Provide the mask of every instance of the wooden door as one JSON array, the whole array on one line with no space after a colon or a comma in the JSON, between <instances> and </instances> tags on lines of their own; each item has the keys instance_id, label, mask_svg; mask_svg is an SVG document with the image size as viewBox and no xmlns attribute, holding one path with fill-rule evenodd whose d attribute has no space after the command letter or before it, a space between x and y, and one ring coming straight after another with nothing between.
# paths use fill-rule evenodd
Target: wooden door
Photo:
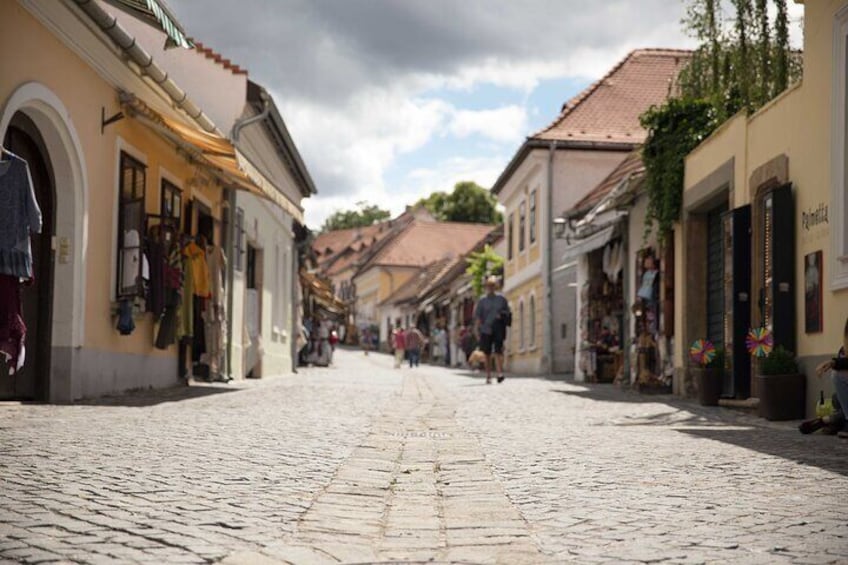
<instances>
[{"instance_id":1,"label":"wooden door","mask_svg":"<svg viewBox=\"0 0 848 565\"><path fill-rule=\"evenodd\" d=\"M34 282L21 288L22 312L27 331L25 343L25 365L16 375L9 375L5 366L0 370L0 399L43 400L48 399L51 345L53 258L52 244L55 194L53 180L45 148L35 125L24 115L19 113L14 116L3 140L4 147L28 163L36 196L42 215L42 230L40 234L31 234Z\"/></svg>"}]
</instances>

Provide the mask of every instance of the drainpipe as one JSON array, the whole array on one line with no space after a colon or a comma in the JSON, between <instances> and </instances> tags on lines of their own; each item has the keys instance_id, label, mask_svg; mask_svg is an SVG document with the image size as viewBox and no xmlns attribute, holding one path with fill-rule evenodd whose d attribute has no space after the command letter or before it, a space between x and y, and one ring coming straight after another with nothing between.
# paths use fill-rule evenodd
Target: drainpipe
<instances>
[{"instance_id":1,"label":"drainpipe","mask_svg":"<svg viewBox=\"0 0 848 565\"><path fill-rule=\"evenodd\" d=\"M237 120L232 129L231 138L234 144L238 143L240 131L247 126L261 121L267 118L271 109L270 98L264 90L261 90L259 95L263 102L263 109L260 113L253 116Z\"/></svg>"},{"instance_id":2,"label":"drainpipe","mask_svg":"<svg viewBox=\"0 0 848 565\"><path fill-rule=\"evenodd\" d=\"M77 5L139 68L138 73L142 76L147 76L163 89L177 107L184 111L204 130L211 133L218 133L217 128L210 118L189 98L187 93L181 89L141 46L137 42L136 38L124 29L116 18L104 10L93 0L73 0Z\"/></svg>"},{"instance_id":3,"label":"drainpipe","mask_svg":"<svg viewBox=\"0 0 848 565\"><path fill-rule=\"evenodd\" d=\"M629 213L627 217L623 222L624 227L622 235L622 251L624 258L622 269L622 291L624 299L623 318L623 341L622 345L623 357L623 369L626 380L629 384L631 376L630 356L632 335L631 334L630 301L630 276L629 231L631 219Z\"/></svg>"},{"instance_id":4,"label":"drainpipe","mask_svg":"<svg viewBox=\"0 0 848 565\"><path fill-rule=\"evenodd\" d=\"M235 190L227 186L224 190L224 195L229 211L228 222L226 226L226 245L232 256L227 265L227 309L228 315L227 324L228 328L227 335L227 370L228 376L232 377L233 330L234 304L234 282L235 264L238 259L235 255L240 252L235 247L235 220L237 207ZM239 120L233 126L231 137L234 145L237 143L240 130L246 126L264 119L270 111L270 99L264 91L259 94L264 103L264 110L257 115Z\"/></svg>"},{"instance_id":5,"label":"drainpipe","mask_svg":"<svg viewBox=\"0 0 848 565\"><path fill-rule=\"evenodd\" d=\"M546 216L545 220L546 242L546 252L543 257L544 291L546 308L544 310L544 327L543 358L546 362L545 370L548 375L553 374L553 304L552 300L553 254L553 188L553 180L554 176L553 169L557 140L552 140L549 146L548 167Z\"/></svg>"}]
</instances>

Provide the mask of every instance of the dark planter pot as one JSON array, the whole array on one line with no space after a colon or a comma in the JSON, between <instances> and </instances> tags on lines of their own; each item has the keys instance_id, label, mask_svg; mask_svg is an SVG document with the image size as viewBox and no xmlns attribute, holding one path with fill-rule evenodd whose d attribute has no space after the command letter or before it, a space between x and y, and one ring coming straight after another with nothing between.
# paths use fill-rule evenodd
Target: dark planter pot
<instances>
[{"instance_id":1,"label":"dark planter pot","mask_svg":"<svg viewBox=\"0 0 848 565\"><path fill-rule=\"evenodd\" d=\"M785 375L756 375L759 399L759 416L770 420L792 420L803 419L805 414L806 378L805 374L789 374Z\"/></svg>"},{"instance_id":2,"label":"dark planter pot","mask_svg":"<svg viewBox=\"0 0 848 565\"><path fill-rule=\"evenodd\" d=\"M700 405L705 406L717 406L723 389L723 371L719 368L697 368L694 369L698 390L698 400Z\"/></svg>"}]
</instances>

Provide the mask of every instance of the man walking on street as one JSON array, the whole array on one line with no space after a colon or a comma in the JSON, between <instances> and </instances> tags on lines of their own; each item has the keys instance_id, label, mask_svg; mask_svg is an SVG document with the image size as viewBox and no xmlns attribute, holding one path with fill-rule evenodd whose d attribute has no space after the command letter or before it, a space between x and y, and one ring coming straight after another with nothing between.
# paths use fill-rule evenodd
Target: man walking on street
<instances>
[{"instance_id":1,"label":"man walking on street","mask_svg":"<svg viewBox=\"0 0 848 565\"><path fill-rule=\"evenodd\" d=\"M486 356L486 383L491 384L492 363L495 362L498 375L497 379L499 383L504 382L503 365L503 344L505 339L507 326L511 325L511 314L508 303L504 296L496 292L499 279L495 276L489 276L485 284L487 294L478 301L475 312L475 325L479 338L479 347Z\"/></svg>"},{"instance_id":2,"label":"man walking on street","mask_svg":"<svg viewBox=\"0 0 848 565\"><path fill-rule=\"evenodd\" d=\"M405 332L405 342L410 368L419 366L421 348L425 343L425 338L422 332L418 328L413 326Z\"/></svg>"}]
</instances>

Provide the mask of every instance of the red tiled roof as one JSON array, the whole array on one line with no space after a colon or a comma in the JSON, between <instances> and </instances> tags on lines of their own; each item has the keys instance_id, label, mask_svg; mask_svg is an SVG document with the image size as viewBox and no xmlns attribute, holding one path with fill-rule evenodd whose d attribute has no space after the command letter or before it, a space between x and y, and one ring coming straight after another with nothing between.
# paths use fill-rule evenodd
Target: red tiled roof
<instances>
[{"instance_id":1,"label":"red tiled roof","mask_svg":"<svg viewBox=\"0 0 848 565\"><path fill-rule=\"evenodd\" d=\"M563 105L561 113L553 123L530 137L531 139L610 143L642 143L646 134L639 122L639 116L651 106L660 104L674 91L677 75L690 56L691 51L671 49L638 49L630 53L602 78Z\"/></svg>"},{"instance_id":2,"label":"red tiled roof","mask_svg":"<svg viewBox=\"0 0 848 565\"><path fill-rule=\"evenodd\" d=\"M207 58L213 60L227 70L231 71L234 74L242 74L247 75L248 71L242 68L238 65L232 63L230 59L223 58L223 55L204 45L199 41L192 38L187 38L193 43L196 50Z\"/></svg>"},{"instance_id":3,"label":"red tiled roof","mask_svg":"<svg viewBox=\"0 0 848 565\"><path fill-rule=\"evenodd\" d=\"M645 172L644 166L641 155L641 147L632 152L602 181L567 212L567 215L576 215L582 213L586 213L599 203L624 180L634 175L639 175Z\"/></svg>"},{"instance_id":4,"label":"red tiled roof","mask_svg":"<svg viewBox=\"0 0 848 565\"><path fill-rule=\"evenodd\" d=\"M490 232L495 228L491 225L450 222L429 222L413 221L408 228L399 234L372 258L372 265L397 266L424 266L438 260L465 254Z\"/></svg>"},{"instance_id":5,"label":"red tiled roof","mask_svg":"<svg viewBox=\"0 0 848 565\"><path fill-rule=\"evenodd\" d=\"M445 258L433 262L419 270L417 274L404 284L395 292L383 301L382 304L395 304L412 301L418 298L425 292L430 289L435 282L440 279L443 275L459 258Z\"/></svg>"},{"instance_id":6,"label":"red tiled roof","mask_svg":"<svg viewBox=\"0 0 848 565\"><path fill-rule=\"evenodd\" d=\"M319 234L314 240L312 245L313 249L323 257L329 248L331 254L335 254L343 250L359 240L370 241L370 238L378 235L386 226L382 223L369 226L339 230L330 231Z\"/></svg>"}]
</instances>

